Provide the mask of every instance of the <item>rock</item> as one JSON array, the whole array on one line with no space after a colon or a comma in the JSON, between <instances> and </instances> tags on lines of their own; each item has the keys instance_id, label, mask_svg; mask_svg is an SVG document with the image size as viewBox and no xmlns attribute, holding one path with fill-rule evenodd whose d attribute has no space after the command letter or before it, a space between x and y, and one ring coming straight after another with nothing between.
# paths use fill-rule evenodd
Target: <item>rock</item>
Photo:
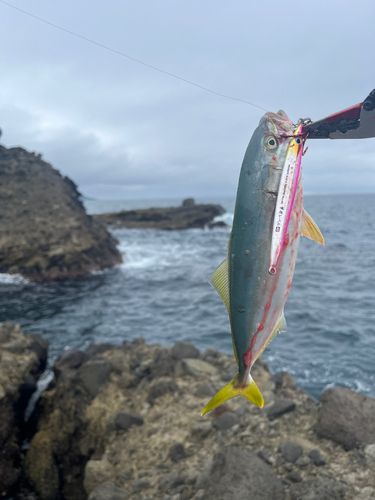
<instances>
[{"instance_id":1,"label":"rock","mask_svg":"<svg viewBox=\"0 0 375 500\"><path fill-rule=\"evenodd\" d=\"M182 205L184 207L190 207L195 205L195 201L194 198L188 198L183 200Z\"/></svg>"},{"instance_id":2,"label":"rock","mask_svg":"<svg viewBox=\"0 0 375 500\"><path fill-rule=\"evenodd\" d=\"M189 485L194 485L196 482L198 478L199 474L195 469L189 469L186 473L185 479L185 483Z\"/></svg>"},{"instance_id":3,"label":"rock","mask_svg":"<svg viewBox=\"0 0 375 500\"><path fill-rule=\"evenodd\" d=\"M375 497L375 490L373 487L369 486L362 488L359 494L355 498L355 500L373 500Z\"/></svg>"},{"instance_id":4,"label":"rock","mask_svg":"<svg viewBox=\"0 0 375 500\"><path fill-rule=\"evenodd\" d=\"M318 449L312 449L308 455L311 460L315 466L322 466L326 464L326 462L325 460Z\"/></svg>"},{"instance_id":5,"label":"rock","mask_svg":"<svg viewBox=\"0 0 375 500\"><path fill-rule=\"evenodd\" d=\"M121 485L132 478L133 474L133 469L128 469L121 474L118 479Z\"/></svg>"},{"instance_id":6,"label":"rock","mask_svg":"<svg viewBox=\"0 0 375 500\"><path fill-rule=\"evenodd\" d=\"M109 234L105 228L86 213L75 184L37 156L21 148L6 148L0 145L0 198L5 209L1 219L2 229L2 238L0 244L0 273L19 273L34 281L44 281L71 278L120 263L122 259L116 247L117 241Z\"/></svg>"},{"instance_id":7,"label":"rock","mask_svg":"<svg viewBox=\"0 0 375 500\"><path fill-rule=\"evenodd\" d=\"M205 499L210 500L221 498L228 500L264 500L284 500L284 487L271 468L255 455L245 450L241 450L234 447L228 447L215 455L212 466L212 471L209 476L207 483Z\"/></svg>"},{"instance_id":8,"label":"rock","mask_svg":"<svg viewBox=\"0 0 375 500\"><path fill-rule=\"evenodd\" d=\"M77 383L86 389L90 396L94 398L98 394L100 386L107 382L109 379L111 371L111 367L110 363L106 360L99 359L101 360L95 360L89 361L81 366L77 371L76 377Z\"/></svg>"},{"instance_id":9,"label":"rock","mask_svg":"<svg viewBox=\"0 0 375 500\"><path fill-rule=\"evenodd\" d=\"M172 357L169 349L164 348L160 348L155 351L150 369L151 369L151 373L153 377L159 377L171 375L174 371L176 360Z\"/></svg>"},{"instance_id":10,"label":"rock","mask_svg":"<svg viewBox=\"0 0 375 500\"><path fill-rule=\"evenodd\" d=\"M222 414L215 420L214 420L212 425L214 426L216 430L220 431L224 431L229 429L240 422L240 420L238 416L234 413L230 412L226 412Z\"/></svg>"},{"instance_id":11,"label":"rock","mask_svg":"<svg viewBox=\"0 0 375 500\"><path fill-rule=\"evenodd\" d=\"M291 462L295 462L302 455L303 451L302 447L296 443L289 441L283 441L278 447L278 452L282 454L282 455L287 461Z\"/></svg>"},{"instance_id":12,"label":"rock","mask_svg":"<svg viewBox=\"0 0 375 500\"><path fill-rule=\"evenodd\" d=\"M342 483L330 477L323 477L312 480L304 481L300 483L291 485L290 490L290 500L341 500L345 498L345 489Z\"/></svg>"},{"instance_id":13,"label":"rock","mask_svg":"<svg viewBox=\"0 0 375 500\"><path fill-rule=\"evenodd\" d=\"M150 485L149 481L145 480L140 478L140 479L135 480L133 483L132 490L133 488L133 493L138 493L141 491L150 487Z\"/></svg>"},{"instance_id":14,"label":"rock","mask_svg":"<svg viewBox=\"0 0 375 500\"><path fill-rule=\"evenodd\" d=\"M134 210L94 215L94 220L106 225L110 225L118 227L141 228L172 229L204 228L204 226L210 223L217 215L221 215L226 212L220 205L200 204L191 204L185 206L165 208L163 207Z\"/></svg>"},{"instance_id":15,"label":"rock","mask_svg":"<svg viewBox=\"0 0 375 500\"><path fill-rule=\"evenodd\" d=\"M150 388L147 400L152 406L156 399L161 397L168 393L171 394L176 392L180 389L177 383L171 380L166 381L160 381L155 384Z\"/></svg>"},{"instance_id":16,"label":"rock","mask_svg":"<svg viewBox=\"0 0 375 500\"><path fill-rule=\"evenodd\" d=\"M59 471L54 459L53 448L53 444L47 433L43 431L39 431L34 437L31 442L30 447L27 453L25 463L25 468L28 479L32 485L40 500L54 500L58 497L60 489L59 475Z\"/></svg>"},{"instance_id":17,"label":"rock","mask_svg":"<svg viewBox=\"0 0 375 500\"><path fill-rule=\"evenodd\" d=\"M91 358L99 354L101 354L111 349L113 349L113 345L109 343L103 342L105 343L93 343L88 346L85 352L88 357Z\"/></svg>"},{"instance_id":18,"label":"rock","mask_svg":"<svg viewBox=\"0 0 375 500\"><path fill-rule=\"evenodd\" d=\"M98 487L89 495L88 500L127 500L128 494L123 490L111 482L105 482Z\"/></svg>"},{"instance_id":19,"label":"rock","mask_svg":"<svg viewBox=\"0 0 375 500\"><path fill-rule=\"evenodd\" d=\"M217 369L212 365L202 360L198 359L188 359L190 358L177 361L175 368L175 374L177 377L192 376L198 378L204 376L211 376L217 374Z\"/></svg>"},{"instance_id":20,"label":"rock","mask_svg":"<svg viewBox=\"0 0 375 500\"><path fill-rule=\"evenodd\" d=\"M297 385L292 376L287 372L283 371L284 372L279 372L273 375L271 378L275 383L277 389L290 389L294 391L297 390Z\"/></svg>"},{"instance_id":21,"label":"rock","mask_svg":"<svg viewBox=\"0 0 375 500\"><path fill-rule=\"evenodd\" d=\"M290 412L294 410L296 405L295 405L294 401L288 399L276 398L274 401L273 405L267 410L267 415L270 420L273 420L288 412Z\"/></svg>"},{"instance_id":22,"label":"rock","mask_svg":"<svg viewBox=\"0 0 375 500\"><path fill-rule=\"evenodd\" d=\"M171 473L167 474L166 474L159 479L159 485L162 490L167 493L174 489L178 486L184 484L184 478L178 474Z\"/></svg>"},{"instance_id":23,"label":"rock","mask_svg":"<svg viewBox=\"0 0 375 500\"><path fill-rule=\"evenodd\" d=\"M193 359L194 358L199 358L200 354L199 350L190 342L183 341L179 341L172 347L171 352L171 354L174 359L179 360L189 358Z\"/></svg>"},{"instance_id":24,"label":"rock","mask_svg":"<svg viewBox=\"0 0 375 500\"><path fill-rule=\"evenodd\" d=\"M89 494L93 491L99 486L103 483L109 481L114 473L114 468L108 461L104 459L105 460L89 460L86 464L84 472L84 478L83 482L84 488L87 494Z\"/></svg>"},{"instance_id":25,"label":"rock","mask_svg":"<svg viewBox=\"0 0 375 500\"><path fill-rule=\"evenodd\" d=\"M20 479L21 475L21 471L8 465L4 463L0 463L0 492L5 492L10 491L15 488Z\"/></svg>"},{"instance_id":26,"label":"rock","mask_svg":"<svg viewBox=\"0 0 375 500\"><path fill-rule=\"evenodd\" d=\"M65 351L59 356L54 365L53 370L57 379L61 375L63 371L68 370L77 369L85 362L89 359L88 355L84 352L80 350L76 349L71 349Z\"/></svg>"},{"instance_id":27,"label":"rock","mask_svg":"<svg viewBox=\"0 0 375 500\"><path fill-rule=\"evenodd\" d=\"M28 334L24 336L29 340L28 349L36 354L40 364L40 369L39 367L40 372L44 371L47 364L48 348L49 343L47 339L42 338L39 334Z\"/></svg>"},{"instance_id":28,"label":"rock","mask_svg":"<svg viewBox=\"0 0 375 500\"><path fill-rule=\"evenodd\" d=\"M199 489L192 498L192 500L205 500L206 498L206 493L204 489Z\"/></svg>"},{"instance_id":29,"label":"rock","mask_svg":"<svg viewBox=\"0 0 375 500\"><path fill-rule=\"evenodd\" d=\"M272 460L270 455L263 449L259 449L256 453L256 455L260 458L265 462L270 465L272 464Z\"/></svg>"},{"instance_id":30,"label":"rock","mask_svg":"<svg viewBox=\"0 0 375 500\"><path fill-rule=\"evenodd\" d=\"M364 449L365 456L367 461L370 463L375 463L375 444L369 444L371 445L367 445Z\"/></svg>"},{"instance_id":31,"label":"rock","mask_svg":"<svg viewBox=\"0 0 375 500\"><path fill-rule=\"evenodd\" d=\"M347 388L335 387L325 391L320 398L321 405L318 412L318 417L316 429L318 435L332 440L340 444L347 450L357 448L362 445L375 444L375 399L368 397Z\"/></svg>"},{"instance_id":32,"label":"rock","mask_svg":"<svg viewBox=\"0 0 375 500\"><path fill-rule=\"evenodd\" d=\"M210 360L214 359L216 360L222 357L222 353L216 348L212 347L208 348L204 352L202 356L203 360L210 362Z\"/></svg>"},{"instance_id":33,"label":"rock","mask_svg":"<svg viewBox=\"0 0 375 500\"><path fill-rule=\"evenodd\" d=\"M210 421L202 421L204 422L200 422L193 426L191 433L192 437L201 440L205 439L212 431L212 425Z\"/></svg>"},{"instance_id":34,"label":"rock","mask_svg":"<svg viewBox=\"0 0 375 500\"><path fill-rule=\"evenodd\" d=\"M115 424L117 429L126 431L133 425L141 426L144 422L144 418L139 415L135 415L125 412L121 412L119 413L118 413L115 419Z\"/></svg>"},{"instance_id":35,"label":"rock","mask_svg":"<svg viewBox=\"0 0 375 500\"><path fill-rule=\"evenodd\" d=\"M303 468L309 465L310 463L310 461L306 458L302 456L301 456L295 461L295 465L296 465L301 468L301 467Z\"/></svg>"},{"instance_id":36,"label":"rock","mask_svg":"<svg viewBox=\"0 0 375 500\"><path fill-rule=\"evenodd\" d=\"M26 344L25 339L18 339L2 344L2 349L4 349L12 353L17 354L21 354L25 351L26 347Z\"/></svg>"},{"instance_id":37,"label":"rock","mask_svg":"<svg viewBox=\"0 0 375 500\"><path fill-rule=\"evenodd\" d=\"M206 380L199 385L196 392L196 395L200 397L213 397L216 393L217 392L215 388L212 383L208 380Z\"/></svg>"},{"instance_id":38,"label":"rock","mask_svg":"<svg viewBox=\"0 0 375 500\"><path fill-rule=\"evenodd\" d=\"M297 470L292 470L286 477L287 479L293 483L298 483L302 481L302 478L300 474Z\"/></svg>"},{"instance_id":39,"label":"rock","mask_svg":"<svg viewBox=\"0 0 375 500\"><path fill-rule=\"evenodd\" d=\"M169 450L169 455L170 459L174 462L177 462L187 457L185 450L185 449L182 443L175 443Z\"/></svg>"}]
</instances>

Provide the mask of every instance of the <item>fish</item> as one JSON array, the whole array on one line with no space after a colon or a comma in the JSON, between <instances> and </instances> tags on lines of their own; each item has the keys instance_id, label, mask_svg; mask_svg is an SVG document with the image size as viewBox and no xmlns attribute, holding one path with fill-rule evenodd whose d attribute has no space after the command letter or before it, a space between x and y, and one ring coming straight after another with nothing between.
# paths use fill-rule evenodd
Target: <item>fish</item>
<instances>
[{"instance_id":1,"label":"fish","mask_svg":"<svg viewBox=\"0 0 375 500\"><path fill-rule=\"evenodd\" d=\"M315 222L303 208L303 190L301 160L305 138L302 125L295 127L283 110L276 113L267 112L261 119L251 138L245 154L240 173L232 229L227 248L227 256L212 275L210 281L226 306L229 317L234 351L238 367L237 375L209 401L201 415L205 414L231 398L242 396L261 408L264 404L264 399L251 375L252 366L276 334L286 330L284 307L291 287L301 234L324 245L324 238Z\"/></svg>"}]
</instances>

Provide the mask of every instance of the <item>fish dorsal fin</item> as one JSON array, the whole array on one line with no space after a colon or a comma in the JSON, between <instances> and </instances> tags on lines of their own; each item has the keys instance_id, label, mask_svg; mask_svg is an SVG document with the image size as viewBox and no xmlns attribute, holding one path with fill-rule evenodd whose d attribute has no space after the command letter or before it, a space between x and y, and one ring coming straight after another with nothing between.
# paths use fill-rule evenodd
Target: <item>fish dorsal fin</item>
<instances>
[{"instance_id":1,"label":"fish dorsal fin","mask_svg":"<svg viewBox=\"0 0 375 500\"><path fill-rule=\"evenodd\" d=\"M229 284L229 261L228 256L219 266L212 275L210 279L210 282L215 289L219 294L227 309L229 316L230 314L230 307Z\"/></svg>"},{"instance_id":2,"label":"fish dorsal fin","mask_svg":"<svg viewBox=\"0 0 375 500\"><path fill-rule=\"evenodd\" d=\"M325 245L324 238L319 228L310 215L303 209L302 226L302 235L319 243Z\"/></svg>"}]
</instances>

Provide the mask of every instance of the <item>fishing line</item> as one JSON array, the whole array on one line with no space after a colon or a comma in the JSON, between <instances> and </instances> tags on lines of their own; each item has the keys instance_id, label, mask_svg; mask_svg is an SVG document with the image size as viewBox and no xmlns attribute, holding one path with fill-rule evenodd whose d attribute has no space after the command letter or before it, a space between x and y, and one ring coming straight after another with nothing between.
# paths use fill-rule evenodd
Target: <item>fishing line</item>
<instances>
[{"instance_id":1,"label":"fishing line","mask_svg":"<svg viewBox=\"0 0 375 500\"><path fill-rule=\"evenodd\" d=\"M245 100L238 98L219 93L208 88L193 82L170 72L166 71L128 55L122 52L107 46L96 41L62 27L39 17L13 5L3 0L0 0L0 3L4 4L12 8L44 23L60 30L104 49L121 56L154 70L179 80L213 94L224 98L233 100L253 106L262 110L267 111L267 109Z\"/></svg>"}]
</instances>

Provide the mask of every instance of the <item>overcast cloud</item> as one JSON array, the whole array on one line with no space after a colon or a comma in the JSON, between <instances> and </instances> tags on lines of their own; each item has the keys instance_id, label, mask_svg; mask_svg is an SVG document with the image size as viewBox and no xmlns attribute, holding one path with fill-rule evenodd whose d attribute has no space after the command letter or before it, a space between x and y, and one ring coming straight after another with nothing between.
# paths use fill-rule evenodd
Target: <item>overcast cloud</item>
<instances>
[{"instance_id":1,"label":"overcast cloud","mask_svg":"<svg viewBox=\"0 0 375 500\"><path fill-rule=\"evenodd\" d=\"M84 195L102 199L186 197L191 196L235 196L242 158L252 133L264 112L257 108L211 94L84 41L38 21L0 2L0 126L3 130L2 145L21 146L43 154L43 158L76 182ZM193 0L110 0L106 2L82 0L55 2L48 0L10 0L13 5L58 25L220 93L247 100L272 111L284 109L292 120L307 116L318 119L362 101L375 86L375 4L374 0L350 2L331 0L309 2ZM309 141L309 150L303 161L305 191L310 193L375 192L375 138L355 141Z\"/></svg>"}]
</instances>

